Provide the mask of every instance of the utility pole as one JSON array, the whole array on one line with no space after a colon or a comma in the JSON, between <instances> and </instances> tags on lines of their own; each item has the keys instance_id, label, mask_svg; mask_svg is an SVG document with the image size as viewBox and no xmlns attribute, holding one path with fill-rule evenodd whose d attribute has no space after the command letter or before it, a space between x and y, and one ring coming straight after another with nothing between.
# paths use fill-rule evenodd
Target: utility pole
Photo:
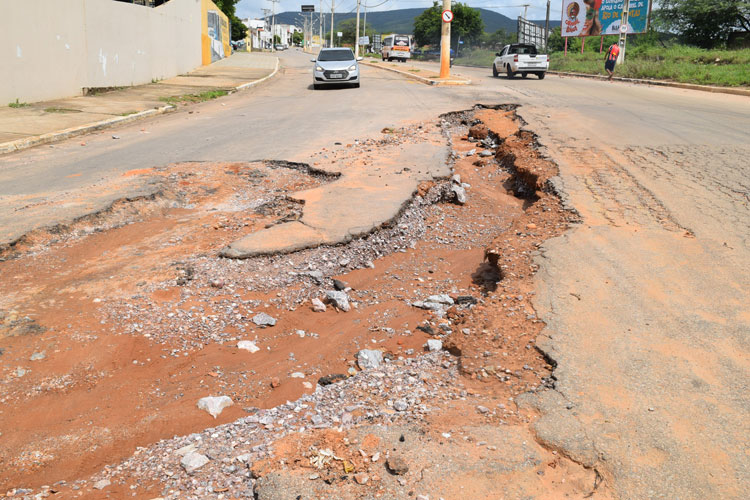
<instances>
[{"instance_id":1,"label":"utility pole","mask_svg":"<svg viewBox=\"0 0 750 500\"><path fill-rule=\"evenodd\" d=\"M445 19L441 19L442 24L441 29L441 61L440 78L442 79L450 77L450 37L451 33L450 26L450 22L446 22ZM450 11L451 7L451 0L443 0L443 12Z\"/></svg>"},{"instance_id":2,"label":"utility pole","mask_svg":"<svg viewBox=\"0 0 750 500\"><path fill-rule=\"evenodd\" d=\"M276 37L275 30L275 4L281 0L270 0L272 3L272 25L271 42L272 52L275 52L275 35Z\"/></svg>"},{"instance_id":3,"label":"utility pole","mask_svg":"<svg viewBox=\"0 0 750 500\"><path fill-rule=\"evenodd\" d=\"M330 47L334 47L334 18L335 4L335 0L331 0L331 34Z\"/></svg>"},{"instance_id":4,"label":"utility pole","mask_svg":"<svg viewBox=\"0 0 750 500\"><path fill-rule=\"evenodd\" d=\"M365 3L364 10L364 26L363 31L364 35L363 36L367 37L368 35L367 36L366 25L367 27L366 18L367 10L367 6ZM364 51L364 46L363 49Z\"/></svg>"},{"instance_id":5,"label":"utility pole","mask_svg":"<svg viewBox=\"0 0 750 500\"><path fill-rule=\"evenodd\" d=\"M524 10L523 20L527 20L527 10L530 4L523 4Z\"/></svg>"},{"instance_id":6,"label":"utility pole","mask_svg":"<svg viewBox=\"0 0 750 500\"><path fill-rule=\"evenodd\" d=\"M547 0L546 18L545 25L545 39L544 41L545 53L548 53L548 45L549 31L550 9L550 0Z\"/></svg>"},{"instance_id":7,"label":"utility pole","mask_svg":"<svg viewBox=\"0 0 750 500\"><path fill-rule=\"evenodd\" d=\"M268 26L268 22L269 14L271 13L271 9L264 8L262 10L264 17L264 29L267 33L269 29ZM263 48L262 45L263 38L261 35L261 48Z\"/></svg>"},{"instance_id":8,"label":"utility pole","mask_svg":"<svg viewBox=\"0 0 750 500\"><path fill-rule=\"evenodd\" d=\"M629 0L624 0L623 4L623 8L620 19L621 20L620 27L620 33L619 40L620 52L618 57L617 64L623 64L625 60L625 53L627 33L628 20L629 10Z\"/></svg>"},{"instance_id":9,"label":"utility pole","mask_svg":"<svg viewBox=\"0 0 750 500\"><path fill-rule=\"evenodd\" d=\"M357 0L356 21L356 26L355 33L356 31L355 50L355 60L359 55L359 39L360 17L360 10L361 0Z\"/></svg>"},{"instance_id":10,"label":"utility pole","mask_svg":"<svg viewBox=\"0 0 750 500\"><path fill-rule=\"evenodd\" d=\"M323 17L322 0L320 0L319 5L319 34L320 46L322 50L323 44Z\"/></svg>"}]
</instances>

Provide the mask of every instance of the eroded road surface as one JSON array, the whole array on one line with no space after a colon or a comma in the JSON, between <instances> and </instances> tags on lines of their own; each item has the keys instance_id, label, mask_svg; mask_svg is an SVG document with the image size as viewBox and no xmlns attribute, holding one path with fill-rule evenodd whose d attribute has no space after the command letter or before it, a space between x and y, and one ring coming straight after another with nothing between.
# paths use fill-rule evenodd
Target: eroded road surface
<instances>
[{"instance_id":1,"label":"eroded road surface","mask_svg":"<svg viewBox=\"0 0 750 500\"><path fill-rule=\"evenodd\" d=\"M12 496L179 498L743 498L750 483L749 459L746 452L750 267L750 102L741 97L571 79L492 79L485 70L459 69L475 83L461 88L431 88L373 68L364 68L362 88L311 91L307 57L295 52L284 54L282 75L261 87L118 130L119 142L106 133L0 158L0 367L0 485ZM197 404L210 395L232 403L214 417Z\"/></svg>"}]
</instances>

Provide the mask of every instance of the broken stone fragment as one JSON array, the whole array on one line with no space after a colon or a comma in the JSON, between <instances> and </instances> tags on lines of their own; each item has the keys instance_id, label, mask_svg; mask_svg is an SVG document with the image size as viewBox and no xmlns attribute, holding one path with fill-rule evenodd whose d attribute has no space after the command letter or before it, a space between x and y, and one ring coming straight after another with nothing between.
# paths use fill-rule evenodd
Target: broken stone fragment
<instances>
[{"instance_id":1,"label":"broken stone fragment","mask_svg":"<svg viewBox=\"0 0 750 500\"><path fill-rule=\"evenodd\" d=\"M318 384L322 386L326 386L346 379L348 377L343 374L330 374L332 375L327 375L319 378Z\"/></svg>"},{"instance_id":2,"label":"broken stone fragment","mask_svg":"<svg viewBox=\"0 0 750 500\"><path fill-rule=\"evenodd\" d=\"M183 457L181 461L181 465L188 475L207 464L209 460L206 456L196 452L190 452Z\"/></svg>"},{"instance_id":3,"label":"broken stone fragment","mask_svg":"<svg viewBox=\"0 0 750 500\"><path fill-rule=\"evenodd\" d=\"M357 355L357 363L361 370L373 369L377 369L381 366L383 359L381 351L375 350L370 350L366 349L364 350L360 350Z\"/></svg>"},{"instance_id":4,"label":"broken stone fragment","mask_svg":"<svg viewBox=\"0 0 750 500\"><path fill-rule=\"evenodd\" d=\"M437 303L441 304L450 305L454 304L454 300L450 296L446 294L440 294L436 295L431 295L424 301L427 302Z\"/></svg>"},{"instance_id":5,"label":"broken stone fragment","mask_svg":"<svg viewBox=\"0 0 750 500\"><path fill-rule=\"evenodd\" d=\"M252 320L256 325L261 326L273 326L276 324L277 320L266 313L260 313L253 316Z\"/></svg>"},{"instance_id":6,"label":"broken stone fragment","mask_svg":"<svg viewBox=\"0 0 750 500\"><path fill-rule=\"evenodd\" d=\"M407 464L404 459L399 456L393 456L388 458L386 465L387 469L394 475L402 475L407 473L409 469Z\"/></svg>"},{"instance_id":7,"label":"broken stone fragment","mask_svg":"<svg viewBox=\"0 0 750 500\"><path fill-rule=\"evenodd\" d=\"M41 360L46 358L46 355L44 351L40 352L36 352L31 355L30 360L30 361L34 361Z\"/></svg>"},{"instance_id":8,"label":"broken stone fragment","mask_svg":"<svg viewBox=\"0 0 750 500\"><path fill-rule=\"evenodd\" d=\"M342 281L337 279L333 279L333 283L335 290L340 291L344 291L347 287L348 289L348 284Z\"/></svg>"},{"instance_id":9,"label":"broken stone fragment","mask_svg":"<svg viewBox=\"0 0 750 500\"><path fill-rule=\"evenodd\" d=\"M111 482L107 479L104 479L97 481L93 486L94 489L101 490L111 485Z\"/></svg>"},{"instance_id":10,"label":"broken stone fragment","mask_svg":"<svg viewBox=\"0 0 750 500\"><path fill-rule=\"evenodd\" d=\"M232 399L227 396L212 397L208 396L200 399L197 404L198 408L206 411L215 418L222 412L224 408L234 405Z\"/></svg>"},{"instance_id":11,"label":"broken stone fragment","mask_svg":"<svg viewBox=\"0 0 750 500\"><path fill-rule=\"evenodd\" d=\"M250 353L254 353L259 351L260 350L253 341L244 340L238 342L237 346L239 349L249 351Z\"/></svg>"},{"instance_id":12,"label":"broken stone fragment","mask_svg":"<svg viewBox=\"0 0 750 500\"><path fill-rule=\"evenodd\" d=\"M336 308L346 312L350 311L351 307L349 301L348 295L342 291L326 291L326 298L328 302L333 304Z\"/></svg>"},{"instance_id":13,"label":"broken stone fragment","mask_svg":"<svg viewBox=\"0 0 750 500\"><path fill-rule=\"evenodd\" d=\"M451 192L453 193L455 202L460 205L464 205L467 201L467 197L466 192L463 186L454 184L451 187Z\"/></svg>"},{"instance_id":14,"label":"broken stone fragment","mask_svg":"<svg viewBox=\"0 0 750 500\"><path fill-rule=\"evenodd\" d=\"M314 312L325 312L327 308L326 307L326 306L321 300L317 298L313 298L311 302L312 304L312 308Z\"/></svg>"},{"instance_id":15,"label":"broken stone fragment","mask_svg":"<svg viewBox=\"0 0 750 500\"><path fill-rule=\"evenodd\" d=\"M442 341L437 339L429 339L426 344L427 350L431 352L437 352L441 350L442 350Z\"/></svg>"}]
</instances>

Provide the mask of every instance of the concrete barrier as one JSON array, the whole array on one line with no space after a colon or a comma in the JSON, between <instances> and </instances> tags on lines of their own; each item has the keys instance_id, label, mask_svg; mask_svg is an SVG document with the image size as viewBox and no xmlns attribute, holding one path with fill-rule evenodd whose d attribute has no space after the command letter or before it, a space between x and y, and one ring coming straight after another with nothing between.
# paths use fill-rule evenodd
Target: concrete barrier
<instances>
[{"instance_id":1,"label":"concrete barrier","mask_svg":"<svg viewBox=\"0 0 750 500\"><path fill-rule=\"evenodd\" d=\"M202 64L202 0L172 0L156 8L105 0L1 0L0 8L0 106L12 102L33 102L77 95L85 88L127 86L141 84L191 71Z\"/></svg>"}]
</instances>

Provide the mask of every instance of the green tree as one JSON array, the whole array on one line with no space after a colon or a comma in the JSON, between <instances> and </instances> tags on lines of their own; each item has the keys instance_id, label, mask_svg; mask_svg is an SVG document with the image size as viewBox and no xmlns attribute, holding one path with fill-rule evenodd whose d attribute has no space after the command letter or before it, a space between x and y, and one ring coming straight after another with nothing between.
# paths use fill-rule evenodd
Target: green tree
<instances>
[{"instance_id":1,"label":"green tree","mask_svg":"<svg viewBox=\"0 0 750 500\"><path fill-rule=\"evenodd\" d=\"M297 45L301 45L303 41L304 37L303 33L298 31L293 33L292 38L293 44Z\"/></svg>"},{"instance_id":2,"label":"green tree","mask_svg":"<svg viewBox=\"0 0 750 500\"><path fill-rule=\"evenodd\" d=\"M684 42L704 48L712 48L726 43L731 32L735 30L741 30L750 31L750 2L746 0L659 0L659 7L654 16L657 27L677 33Z\"/></svg>"},{"instance_id":3,"label":"green tree","mask_svg":"<svg viewBox=\"0 0 750 500\"><path fill-rule=\"evenodd\" d=\"M335 32L342 32L341 44L354 45L355 41L356 23L356 18L349 18L337 24ZM360 19L360 36L364 36L366 35L372 37L375 31L371 24L368 23L366 28Z\"/></svg>"},{"instance_id":4,"label":"green tree","mask_svg":"<svg viewBox=\"0 0 750 500\"><path fill-rule=\"evenodd\" d=\"M236 16L236 4L241 0L214 0L214 2L219 8L228 18L231 25L231 40L242 40L246 38L247 32L247 28L243 22Z\"/></svg>"},{"instance_id":5,"label":"green tree","mask_svg":"<svg viewBox=\"0 0 750 500\"><path fill-rule=\"evenodd\" d=\"M472 8L465 4L457 3L450 8L455 16L451 24L451 34L452 46L456 46L459 38L469 43L478 41L484 32L484 26L479 10ZM414 19L414 35L417 45L436 45L440 42L442 21L442 7L435 1L432 6Z\"/></svg>"}]
</instances>

